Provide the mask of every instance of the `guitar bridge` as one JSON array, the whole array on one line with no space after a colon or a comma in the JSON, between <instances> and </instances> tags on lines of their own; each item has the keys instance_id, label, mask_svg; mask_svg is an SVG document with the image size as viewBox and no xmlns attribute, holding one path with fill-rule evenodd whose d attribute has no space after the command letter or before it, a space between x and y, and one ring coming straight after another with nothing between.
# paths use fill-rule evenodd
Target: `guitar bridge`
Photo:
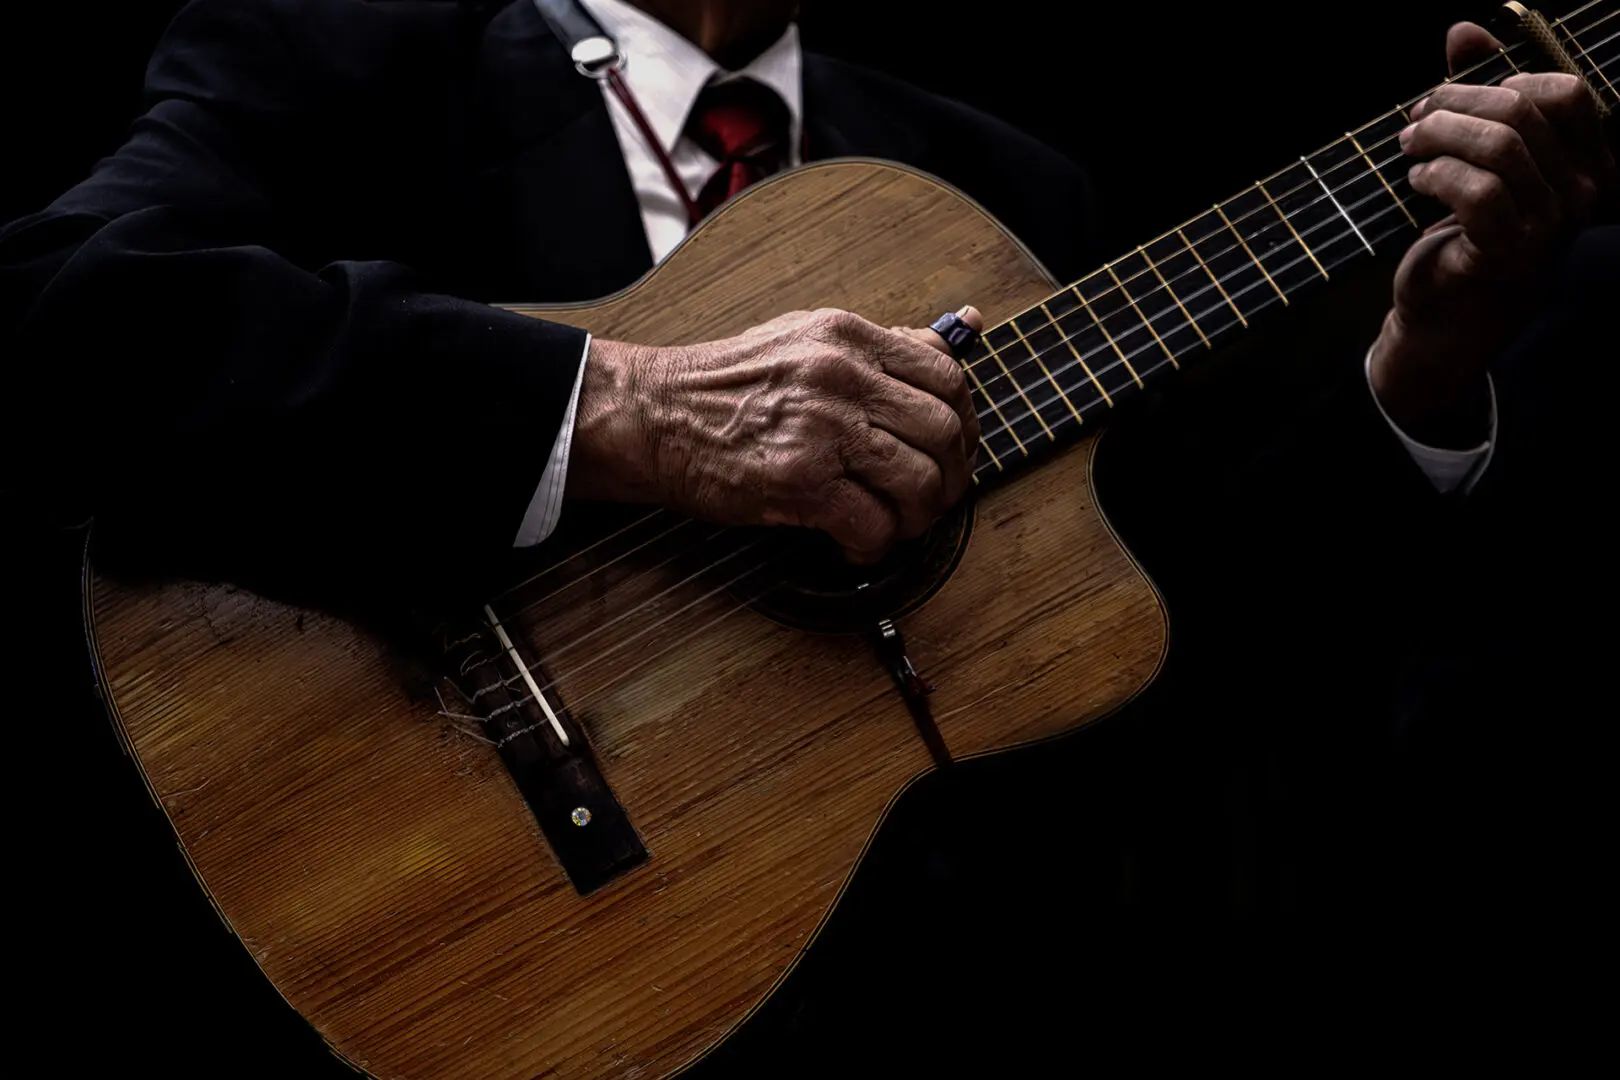
<instances>
[{"instance_id":1,"label":"guitar bridge","mask_svg":"<svg viewBox=\"0 0 1620 1080\"><path fill-rule=\"evenodd\" d=\"M646 861L650 855L599 769L583 730L574 722L549 686L543 671L524 660L491 609L485 608L486 623L459 635L445 635L442 650L445 667L506 766L567 876L582 896Z\"/></svg>"}]
</instances>

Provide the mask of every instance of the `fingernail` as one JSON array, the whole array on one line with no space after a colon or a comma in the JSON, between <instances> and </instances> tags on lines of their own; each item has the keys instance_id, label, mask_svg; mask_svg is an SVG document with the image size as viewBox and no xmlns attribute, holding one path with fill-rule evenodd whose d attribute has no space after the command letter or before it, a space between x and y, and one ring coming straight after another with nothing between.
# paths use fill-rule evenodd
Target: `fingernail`
<instances>
[{"instance_id":1,"label":"fingernail","mask_svg":"<svg viewBox=\"0 0 1620 1080\"><path fill-rule=\"evenodd\" d=\"M1427 109L1429 104L1429 99L1425 98L1414 105L1409 114L1411 118L1416 119L1422 116Z\"/></svg>"},{"instance_id":2,"label":"fingernail","mask_svg":"<svg viewBox=\"0 0 1620 1080\"><path fill-rule=\"evenodd\" d=\"M1404 128L1399 132L1398 139L1403 148L1406 146L1415 127L1415 123Z\"/></svg>"},{"instance_id":3,"label":"fingernail","mask_svg":"<svg viewBox=\"0 0 1620 1080\"><path fill-rule=\"evenodd\" d=\"M971 305L964 305L955 313L959 317L964 317L970 312Z\"/></svg>"}]
</instances>

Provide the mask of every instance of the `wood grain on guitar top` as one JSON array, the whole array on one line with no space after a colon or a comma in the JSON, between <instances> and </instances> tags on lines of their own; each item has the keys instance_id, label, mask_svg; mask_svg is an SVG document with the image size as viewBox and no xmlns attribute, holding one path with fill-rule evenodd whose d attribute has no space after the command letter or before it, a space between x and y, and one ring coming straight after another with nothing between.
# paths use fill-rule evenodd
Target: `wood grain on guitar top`
<instances>
[{"instance_id":1,"label":"wood grain on guitar top","mask_svg":"<svg viewBox=\"0 0 1620 1080\"><path fill-rule=\"evenodd\" d=\"M789 630L719 594L682 614L690 638L653 658L639 643L560 690L652 855L647 863L584 898L572 888L494 751L405 694L380 642L342 621L219 584L123 584L89 568L87 603L98 668L118 726L218 910L277 988L345 1059L376 1077L664 1077L692 1061L731 1031L789 970L830 911L892 800L931 763L909 717L865 639ZM970 301L995 322L1042 298L1054 287L1032 257L980 209L937 181L890 164L847 160L810 166L765 182L724 208L639 284L598 304L523 309L626 340L667 345L727 335L794 308L845 306L884 324L918 325ZM1157 595L1101 519L1089 482L1090 438L981 498L970 545L950 582L902 625L915 662L937 688L931 704L950 749L958 759L1058 734L1112 711L1153 677L1165 647L1165 619ZM518 647L544 658L558 630L531 615L513 616ZM590 596L566 614L588 625L600 597ZM607 626L589 651L611 650L617 627Z\"/></svg>"}]
</instances>

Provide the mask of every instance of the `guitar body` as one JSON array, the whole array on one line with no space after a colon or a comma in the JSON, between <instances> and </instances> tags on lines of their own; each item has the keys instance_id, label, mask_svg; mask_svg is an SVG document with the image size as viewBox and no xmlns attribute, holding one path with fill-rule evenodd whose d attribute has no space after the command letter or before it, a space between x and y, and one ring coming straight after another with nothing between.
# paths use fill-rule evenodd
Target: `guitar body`
<instances>
[{"instance_id":1,"label":"guitar body","mask_svg":"<svg viewBox=\"0 0 1620 1080\"><path fill-rule=\"evenodd\" d=\"M570 881L497 752L423 696L406 693L387 643L344 621L217 583L121 583L87 565L86 610L98 675L119 731L219 913L280 992L349 1063L377 1077L664 1077L692 1062L736 1027L791 969L832 909L889 807L932 764L916 725L865 635L795 630L706 580L686 581L631 553L614 571L622 588L589 587L506 616L516 647L555 674L570 643L602 661L561 686L562 697L649 854L646 861L582 896ZM1151 680L1166 649L1166 618L1156 592L1109 530L1088 479L1095 435L977 498L970 535L947 581L899 621L913 661L932 685L931 709L952 756L964 759L1068 732L1117 708ZM768 180L727 206L638 284L600 303L528 309L612 338L667 345L725 336L794 308L847 307L885 325L916 325L971 301L994 323L1045 297L1056 287L1027 251L976 205L936 180L894 165L856 160L817 164ZM624 615L656 600L669 617L652 632Z\"/></svg>"}]
</instances>

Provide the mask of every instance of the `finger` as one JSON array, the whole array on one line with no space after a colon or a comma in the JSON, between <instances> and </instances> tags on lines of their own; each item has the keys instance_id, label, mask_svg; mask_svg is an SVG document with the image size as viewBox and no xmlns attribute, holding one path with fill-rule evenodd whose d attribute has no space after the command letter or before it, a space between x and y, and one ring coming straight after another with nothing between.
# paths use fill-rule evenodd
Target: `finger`
<instances>
[{"instance_id":1,"label":"finger","mask_svg":"<svg viewBox=\"0 0 1620 1080\"><path fill-rule=\"evenodd\" d=\"M852 479L842 478L825 487L808 524L829 534L844 550L846 557L855 563L867 564L879 561L895 540L899 524L895 511L885 500Z\"/></svg>"},{"instance_id":2,"label":"finger","mask_svg":"<svg viewBox=\"0 0 1620 1080\"><path fill-rule=\"evenodd\" d=\"M912 378L909 371L899 369L888 372L942 398L956 409L968 434L969 447L976 451L979 435L978 419L961 361L956 358L943 365L924 355L924 369L915 373L921 378ZM930 352L950 356L949 346L938 333L929 328L894 328L902 335L927 347ZM982 332L985 323L981 313L971 306L963 306L956 314L975 330ZM930 378L930 371L935 382L921 381Z\"/></svg>"},{"instance_id":3,"label":"finger","mask_svg":"<svg viewBox=\"0 0 1620 1080\"><path fill-rule=\"evenodd\" d=\"M1400 140L1403 151L1417 158L1451 157L1500 177L1525 218L1550 223L1557 217L1557 196L1542 173L1525 140L1515 128L1503 123L1449 110L1428 113L1401 133ZM1554 146L1550 153L1562 161L1562 153Z\"/></svg>"},{"instance_id":4,"label":"finger","mask_svg":"<svg viewBox=\"0 0 1620 1080\"><path fill-rule=\"evenodd\" d=\"M958 412L936 397L898 380L879 376L864 403L869 422L873 427L890 434L933 460L943 476L947 498L952 502L962 494L971 478L970 452L977 442L969 442Z\"/></svg>"},{"instance_id":5,"label":"finger","mask_svg":"<svg viewBox=\"0 0 1620 1080\"><path fill-rule=\"evenodd\" d=\"M1502 83L1532 101L1557 134L1560 144L1571 157L1578 170L1577 179L1591 195L1597 186L1613 184L1616 179L1613 152L1592 94L1583 82L1570 75L1559 73L1515 75Z\"/></svg>"},{"instance_id":6,"label":"finger","mask_svg":"<svg viewBox=\"0 0 1620 1080\"><path fill-rule=\"evenodd\" d=\"M1448 84L1437 89L1412 109L1413 129L1420 130L1440 113L1460 114L1504 126L1517 133L1541 172L1555 189L1564 191L1573 179L1574 171L1569 149L1548 116L1539 108L1537 96L1505 85L1492 87ZM1481 150L1503 149L1491 146L1488 139L1481 146ZM1497 132L1495 138L1506 139L1505 133ZM1407 144L1403 133L1403 150Z\"/></svg>"},{"instance_id":7,"label":"finger","mask_svg":"<svg viewBox=\"0 0 1620 1080\"><path fill-rule=\"evenodd\" d=\"M1450 208L1475 246L1494 257L1510 256L1522 248L1529 230L1503 180L1492 172L1449 156L1413 166L1408 175L1414 190L1436 198Z\"/></svg>"},{"instance_id":8,"label":"finger","mask_svg":"<svg viewBox=\"0 0 1620 1080\"><path fill-rule=\"evenodd\" d=\"M1446 47L1449 69L1452 74L1481 61L1498 52L1505 46L1480 25L1470 22L1461 22L1450 27L1447 34Z\"/></svg>"},{"instance_id":9,"label":"finger","mask_svg":"<svg viewBox=\"0 0 1620 1080\"><path fill-rule=\"evenodd\" d=\"M946 495L946 484L940 467L933 459L885 431L872 428L845 451L845 462L849 472L874 491L887 497L899 518L899 538L912 538L924 532L950 504Z\"/></svg>"}]
</instances>

